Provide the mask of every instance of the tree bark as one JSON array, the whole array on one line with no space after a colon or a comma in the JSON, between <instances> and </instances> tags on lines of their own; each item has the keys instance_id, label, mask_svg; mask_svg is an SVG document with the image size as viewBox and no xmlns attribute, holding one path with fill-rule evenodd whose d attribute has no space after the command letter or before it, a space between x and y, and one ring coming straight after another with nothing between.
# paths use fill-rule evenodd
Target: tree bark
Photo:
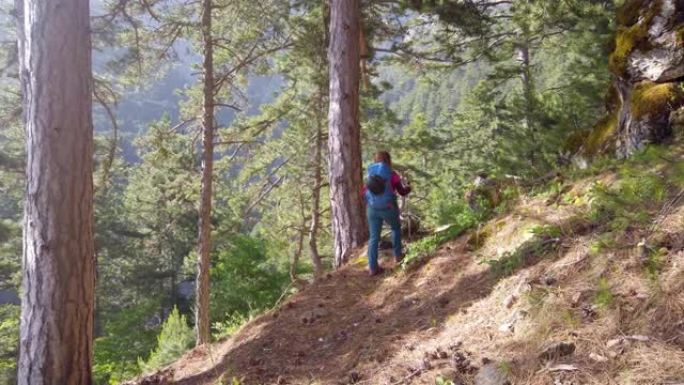
<instances>
[{"instance_id":1,"label":"tree bark","mask_svg":"<svg viewBox=\"0 0 684 385\"><path fill-rule=\"evenodd\" d=\"M200 345L210 342L209 303L211 235L212 192L214 131L214 87L212 25L212 0L203 0L202 27L203 49L204 49L203 68L204 77L203 82L203 141L201 195L199 218L198 273L196 284L196 302L195 306L196 328L196 345Z\"/></svg>"},{"instance_id":2,"label":"tree bark","mask_svg":"<svg viewBox=\"0 0 684 385\"><path fill-rule=\"evenodd\" d=\"M92 384L92 375L94 290L93 199L93 146L91 49L88 0L25 0L19 12L23 21L20 61L27 143L26 188L24 219L22 311L20 333L20 355L18 363L18 383L35 385L50 384Z\"/></svg>"},{"instance_id":3,"label":"tree bark","mask_svg":"<svg viewBox=\"0 0 684 385\"><path fill-rule=\"evenodd\" d=\"M359 83L360 73L359 69L360 7L359 0L332 0L330 4L330 41L328 53L329 60L330 82L329 134L328 144L330 160L329 164L332 223L334 243L334 266L338 268L347 262L353 249L359 246L365 241L367 232L360 192L362 181L361 172L361 152L359 114Z\"/></svg>"}]
</instances>

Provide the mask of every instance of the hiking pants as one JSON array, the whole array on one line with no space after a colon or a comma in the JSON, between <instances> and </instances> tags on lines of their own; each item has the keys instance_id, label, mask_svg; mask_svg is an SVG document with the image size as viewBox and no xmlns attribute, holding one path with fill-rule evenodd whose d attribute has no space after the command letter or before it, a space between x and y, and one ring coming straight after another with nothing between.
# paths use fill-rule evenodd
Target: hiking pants
<instances>
[{"instance_id":1,"label":"hiking pants","mask_svg":"<svg viewBox=\"0 0 684 385\"><path fill-rule=\"evenodd\" d=\"M392 231L392 237L393 253L396 258L401 258L402 254L401 233L401 227L399 215L399 211L396 205L391 208L378 209L367 207L367 217L369 226L370 236L368 248L368 256L369 268L373 271L377 270L378 266L378 249L383 221L389 224Z\"/></svg>"}]
</instances>

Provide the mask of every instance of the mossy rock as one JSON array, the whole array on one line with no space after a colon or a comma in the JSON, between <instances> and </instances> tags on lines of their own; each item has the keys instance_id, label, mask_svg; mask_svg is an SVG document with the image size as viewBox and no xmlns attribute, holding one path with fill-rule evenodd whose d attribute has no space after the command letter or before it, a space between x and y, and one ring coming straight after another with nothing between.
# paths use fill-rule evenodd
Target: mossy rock
<instances>
[{"instance_id":1,"label":"mossy rock","mask_svg":"<svg viewBox=\"0 0 684 385\"><path fill-rule=\"evenodd\" d=\"M669 123L672 129L673 134L676 138L680 138L684 137L684 107L680 107L680 108L676 110L671 112L669 116Z\"/></svg>"},{"instance_id":2,"label":"mossy rock","mask_svg":"<svg viewBox=\"0 0 684 385\"><path fill-rule=\"evenodd\" d=\"M635 24L637 22L640 15L640 11L645 4L646 6L647 0L627 0L622 6L618 8L616 16L617 21L619 25L623 25L627 26Z\"/></svg>"},{"instance_id":3,"label":"mossy rock","mask_svg":"<svg viewBox=\"0 0 684 385\"><path fill-rule=\"evenodd\" d=\"M572 154L575 154L582 150L587 137L591 134L591 130L586 129L581 131L575 132L569 135L565 140L563 146L563 150L568 152Z\"/></svg>"},{"instance_id":4,"label":"mossy rock","mask_svg":"<svg viewBox=\"0 0 684 385\"><path fill-rule=\"evenodd\" d=\"M644 81L637 84L634 88L631 98L631 113L634 119L638 119L648 115L654 116L664 113L677 107L684 99L684 94L681 84L677 83L656 83Z\"/></svg>"},{"instance_id":5,"label":"mossy rock","mask_svg":"<svg viewBox=\"0 0 684 385\"><path fill-rule=\"evenodd\" d=\"M618 76L622 76L626 74L627 65L629 55L636 49L647 50L651 48L648 42L648 33L650 25L654 17L659 14L662 5L660 1L653 1L648 4L643 0L632 0L624 4L618 12L618 18L619 26L617 30L615 38L614 49L609 58L609 67L612 72ZM642 12L643 6L649 6L646 10Z\"/></svg>"},{"instance_id":6,"label":"mossy rock","mask_svg":"<svg viewBox=\"0 0 684 385\"><path fill-rule=\"evenodd\" d=\"M603 117L588 134L583 144L583 153L592 156L608 151L613 144L613 139L618 127L618 115L616 111Z\"/></svg>"},{"instance_id":7,"label":"mossy rock","mask_svg":"<svg viewBox=\"0 0 684 385\"><path fill-rule=\"evenodd\" d=\"M677 43L680 47L684 47L684 25L681 25L675 29L676 39Z\"/></svg>"}]
</instances>

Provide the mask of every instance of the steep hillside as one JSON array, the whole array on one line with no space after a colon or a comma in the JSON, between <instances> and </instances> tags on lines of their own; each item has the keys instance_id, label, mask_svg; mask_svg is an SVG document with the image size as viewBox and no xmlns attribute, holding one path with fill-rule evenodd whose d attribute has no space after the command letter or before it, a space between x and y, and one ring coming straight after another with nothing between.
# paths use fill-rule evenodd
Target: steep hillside
<instances>
[{"instance_id":1,"label":"steep hillside","mask_svg":"<svg viewBox=\"0 0 684 385\"><path fill-rule=\"evenodd\" d=\"M137 384L526 384L684 384L684 212L684 150L681 143L668 149L653 148L625 163L605 162L595 170L569 173L549 184L545 190L527 193L505 203L492 220L441 245L430 255L400 268L387 259L383 265L394 268L378 278L367 277L363 258L299 292L271 311L249 322L231 338L194 350L162 371L137 380Z\"/></svg>"}]
</instances>

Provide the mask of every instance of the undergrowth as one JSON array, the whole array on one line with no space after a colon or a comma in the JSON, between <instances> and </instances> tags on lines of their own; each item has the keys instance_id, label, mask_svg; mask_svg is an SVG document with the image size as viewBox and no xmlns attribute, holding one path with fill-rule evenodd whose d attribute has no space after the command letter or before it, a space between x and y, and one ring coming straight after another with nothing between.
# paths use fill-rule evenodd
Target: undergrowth
<instances>
[{"instance_id":1,"label":"undergrowth","mask_svg":"<svg viewBox=\"0 0 684 385\"><path fill-rule=\"evenodd\" d=\"M600 308L608 308L612 306L614 300L614 296L611 290L610 284L607 278L601 277L597 284L597 288L594 299L594 303Z\"/></svg>"},{"instance_id":2,"label":"undergrowth","mask_svg":"<svg viewBox=\"0 0 684 385\"><path fill-rule=\"evenodd\" d=\"M558 249L560 239L556 237L552 237L545 235L536 235L524 243L514 251L504 253L501 257L494 259L486 259L482 262L489 265L491 274L498 278L509 276L519 269L528 265Z\"/></svg>"},{"instance_id":3,"label":"undergrowth","mask_svg":"<svg viewBox=\"0 0 684 385\"><path fill-rule=\"evenodd\" d=\"M627 161L617 167L617 181L611 185L601 182L596 182L589 192L591 207L587 214L587 219L598 225L605 226L605 231L623 232L631 228L639 228L648 224L654 212L662 206L663 201L667 198L670 180L657 166L663 163L662 156L652 151L646 151L637 159ZM640 159L643 162L637 163Z\"/></svg>"},{"instance_id":4,"label":"undergrowth","mask_svg":"<svg viewBox=\"0 0 684 385\"><path fill-rule=\"evenodd\" d=\"M434 234L413 242L408 245L406 253L402 261L402 268L406 269L410 266L422 260L433 253L440 246L446 242L460 235L465 231L485 221L492 213L488 210L474 211L464 205L455 217L454 223L447 226Z\"/></svg>"}]
</instances>

